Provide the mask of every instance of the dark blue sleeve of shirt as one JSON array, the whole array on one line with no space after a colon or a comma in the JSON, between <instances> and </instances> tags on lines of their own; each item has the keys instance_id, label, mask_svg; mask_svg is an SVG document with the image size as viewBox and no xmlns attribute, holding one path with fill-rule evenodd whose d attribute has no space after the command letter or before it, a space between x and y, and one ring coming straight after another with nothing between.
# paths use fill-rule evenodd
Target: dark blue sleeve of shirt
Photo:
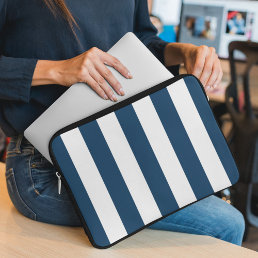
<instances>
[{"instance_id":1,"label":"dark blue sleeve of shirt","mask_svg":"<svg viewBox=\"0 0 258 258\"><path fill-rule=\"evenodd\" d=\"M36 59L19 58L5 57L2 52L0 48L0 99L5 100L12 100L16 101L29 102L30 96L30 90L32 78L37 61ZM4 28L6 16L6 0L0 0L0 14L1 12L0 21L0 47L2 43L1 39L3 35Z\"/></svg>"},{"instance_id":2,"label":"dark blue sleeve of shirt","mask_svg":"<svg viewBox=\"0 0 258 258\"><path fill-rule=\"evenodd\" d=\"M37 60L35 59L20 58L16 58L1 56L0 59L0 98L3 100L9 100L20 101L28 103L30 99L30 91L32 79Z\"/></svg>"},{"instance_id":3,"label":"dark blue sleeve of shirt","mask_svg":"<svg viewBox=\"0 0 258 258\"><path fill-rule=\"evenodd\" d=\"M151 22L148 13L148 8L147 1L145 0L136 0L136 5L134 21L134 32L136 35L149 49L160 61L163 65L164 63L164 52L165 48L168 43L169 42L164 41L157 36L157 30Z\"/></svg>"}]
</instances>

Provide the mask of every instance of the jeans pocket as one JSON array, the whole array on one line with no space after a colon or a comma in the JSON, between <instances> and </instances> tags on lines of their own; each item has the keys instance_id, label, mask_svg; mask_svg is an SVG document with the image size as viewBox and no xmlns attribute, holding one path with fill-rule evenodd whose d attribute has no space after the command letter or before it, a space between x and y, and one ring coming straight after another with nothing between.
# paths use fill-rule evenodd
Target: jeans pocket
<instances>
[{"instance_id":1,"label":"jeans pocket","mask_svg":"<svg viewBox=\"0 0 258 258\"><path fill-rule=\"evenodd\" d=\"M25 216L34 220L36 220L36 215L28 206L24 201L21 196L18 190L16 182L13 168L11 168L6 171L6 180L8 192L12 202L16 209Z\"/></svg>"},{"instance_id":2,"label":"jeans pocket","mask_svg":"<svg viewBox=\"0 0 258 258\"><path fill-rule=\"evenodd\" d=\"M55 184L57 183L56 171L52 164L48 162L43 156L41 160L34 156L32 156L30 170L31 168L31 177L33 184L34 187L38 195L40 195L44 193Z\"/></svg>"}]
</instances>

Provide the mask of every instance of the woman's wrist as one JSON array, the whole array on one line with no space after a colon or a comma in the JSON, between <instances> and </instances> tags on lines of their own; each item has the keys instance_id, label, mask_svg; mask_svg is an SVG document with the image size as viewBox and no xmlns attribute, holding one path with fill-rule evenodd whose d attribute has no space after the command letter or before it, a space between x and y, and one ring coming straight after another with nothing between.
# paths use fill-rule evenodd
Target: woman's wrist
<instances>
[{"instance_id":1,"label":"woman's wrist","mask_svg":"<svg viewBox=\"0 0 258 258\"><path fill-rule=\"evenodd\" d=\"M32 80L32 86L46 85L49 84L61 84L59 83L60 79L60 75L59 68L60 66L62 61L61 61L40 60L38 60L38 61L35 68Z\"/></svg>"}]
</instances>

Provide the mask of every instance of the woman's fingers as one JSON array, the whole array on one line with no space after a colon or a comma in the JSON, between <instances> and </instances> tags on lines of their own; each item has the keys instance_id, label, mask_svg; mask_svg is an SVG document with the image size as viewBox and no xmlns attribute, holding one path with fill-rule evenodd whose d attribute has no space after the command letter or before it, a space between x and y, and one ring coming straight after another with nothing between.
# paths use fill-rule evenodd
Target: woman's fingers
<instances>
[{"instance_id":1,"label":"woman's fingers","mask_svg":"<svg viewBox=\"0 0 258 258\"><path fill-rule=\"evenodd\" d=\"M100 61L96 60L95 67L98 73L107 81L108 81L111 86L117 93L118 94L122 96L124 95L124 91L121 84L119 82L108 68Z\"/></svg>"},{"instance_id":2,"label":"woman's fingers","mask_svg":"<svg viewBox=\"0 0 258 258\"><path fill-rule=\"evenodd\" d=\"M216 53L214 48L212 47L210 48L208 48L208 52L205 58L205 62L202 73L200 77L200 80L205 87L210 86L212 86L206 83L209 81L209 79L213 74L215 71L216 75L214 76L218 77L217 76L216 70L213 71L214 64L215 58Z\"/></svg>"},{"instance_id":3,"label":"woman's fingers","mask_svg":"<svg viewBox=\"0 0 258 258\"><path fill-rule=\"evenodd\" d=\"M222 71L221 67L220 62L217 56L216 57L212 70L212 72L209 79L206 84L207 86L215 88L221 79L220 77L222 72Z\"/></svg>"},{"instance_id":4,"label":"woman's fingers","mask_svg":"<svg viewBox=\"0 0 258 258\"><path fill-rule=\"evenodd\" d=\"M97 71L95 67L91 67L89 70L89 73L92 78L96 81L99 86L103 90L110 100L115 101L117 101L117 97L115 96L113 91L107 83L106 81L99 72L100 71Z\"/></svg>"},{"instance_id":5,"label":"woman's fingers","mask_svg":"<svg viewBox=\"0 0 258 258\"><path fill-rule=\"evenodd\" d=\"M97 81L93 79L90 75L88 75L84 82L88 84L86 85L88 85L101 97L106 100L108 99L108 97L105 92L100 86L97 82Z\"/></svg>"},{"instance_id":6,"label":"woman's fingers","mask_svg":"<svg viewBox=\"0 0 258 258\"><path fill-rule=\"evenodd\" d=\"M213 85L214 88L218 86L221 81L223 76L223 72L220 64L220 71L218 76L215 82L214 83L214 87Z\"/></svg>"},{"instance_id":7,"label":"woman's fingers","mask_svg":"<svg viewBox=\"0 0 258 258\"><path fill-rule=\"evenodd\" d=\"M207 89L210 87L216 87L220 82L222 78L223 74L220 61L216 52L215 48L206 46L195 46L191 44L188 44L184 52L184 62L187 72L194 75L202 82L203 86Z\"/></svg>"},{"instance_id":8,"label":"woman's fingers","mask_svg":"<svg viewBox=\"0 0 258 258\"><path fill-rule=\"evenodd\" d=\"M199 46L201 47L198 47L194 63L193 68L192 74L196 76L201 81L205 88L206 87L216 87L220 82L222 78L223 74L221 66L220 61L217 54L216 53L215 48L211 47L203 46Z\"/></svg>"},{"instance_id":9,"label":"woman's fingers","mask_svg":"<svg viewBox=\"0 0 258 258\"><path fill-rule=\"evenodd\" d=\"M109 54L105 52L101 51L100 58L100 60L104 63L109 66L111 66L115 69L122 75L126 78L131 80L132 76L128 69L116 58Z\"/></svg>"},{"instance_id":10,"label":"woman's fingers","mask_svg":"<svg viewBox=\"0 0 258 258\"><path fill-rule=\"evenodd\" d=\"M208 51L208 47L206 46L200 46L197 51L196 58L193 68L192 74L196 76L198 78L200 78L202 74L204 65L205 65L205 58L207 55Z\"/></svg>"},{"instance_id":11,"label":"woman's fingers","mask_svg":"<svg viewBox=\"0 0 258 258\"><path fill-rule=\"evenodd\" d=\"M132 78L128 70L119 60L95 47L94 47L80 55L70 59L63 62L62 70L66 72L62 72L63 76L61 85L67 85L69 86L77 82L84 82L88 84L98 95L105 99L109 99L113 101L117 101L117 98L112 89L113 88L117 94L123 96L124 92L121 85L109 69L103 64L106 64L113 67L125 77L128 78Z\"/></svg>"}]
</instances>

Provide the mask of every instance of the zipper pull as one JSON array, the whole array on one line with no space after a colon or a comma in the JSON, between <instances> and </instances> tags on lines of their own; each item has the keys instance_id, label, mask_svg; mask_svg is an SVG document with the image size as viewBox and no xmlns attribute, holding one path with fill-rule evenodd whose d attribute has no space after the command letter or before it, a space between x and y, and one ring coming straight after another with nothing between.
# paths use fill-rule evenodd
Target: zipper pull
<instances>
[{"instance_id":1,"label":"zipper pull","mask_svg":"<svg viewBox=\"0 0 258 258\"><path fill-rule=\"evenodd\" d=\"M58 179L58 192L59 196L61 193L61 187L62 183L61 180L61 176L59 172L56 172L56 175Z\"/></svg>"}]
</instances>

